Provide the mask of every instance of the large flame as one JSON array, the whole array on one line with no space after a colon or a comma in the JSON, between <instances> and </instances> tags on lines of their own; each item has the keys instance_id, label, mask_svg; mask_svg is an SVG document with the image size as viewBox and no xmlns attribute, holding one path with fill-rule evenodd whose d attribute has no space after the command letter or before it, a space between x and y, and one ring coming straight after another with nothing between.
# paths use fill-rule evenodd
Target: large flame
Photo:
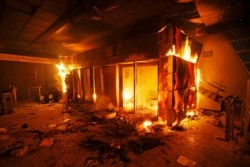
<instances>
[{"instance_id":1,"label":"large flame","mask_svg":"<svg viewBox=\"0 0 250 167\"><path fill-rule=\"evenodd\" d=\"M198 59L198 53L192 54L191 46L191 42L187 36L184 42L183 40L183 43L180 49L176 49L178 48L174 45L172 46L166 54L166 56L175 56L180 58L186 61L196 64ZM188 117L192 117L196 115L197 114L196 109L197 111L198 98L197 99L195 103L190 101L185 107L183 106L182 110L185 110L187 118ZM198 69L195 73L196 77L195 78L195 86L190 88L191 91L196 91L196 97L198 97L197 91L199 86L199 81L200 73ZM181 103L178 91L176 91L175 94L175 99L176 105L174 106L175 114L178 115L179 110L178 106L180 102ZM179 124L181 120L180 121L177 115L176 121L175 119L171 126L175 126Z\"/></svg>"},{"instance_id":2,"label":"large flame","mask_svg":"<svg viewBox=\"0 0 250 167\"><path fill-rule=\"evenodd\" d=\"M56 64L56 66L58 69L58 73L61 79L62 91L64 93L68 92L67 91L67 87L65 82L66 74L67 76L70 72L70 68L68 68L62 63L58 63L60 64Z\"/></svg>"},{"instance_id":3,"label":"large flame","mask_svg":"<svg viewBox=\"0 0 250 167\"><path fill-rule=\"evenodd\" d=\"M191 49L190 44L191 44L188 38L187 36L185 42L180 51L180 53L176 53L175 45L172 46L166 54L166 56L176 56L181 58L185 60L190 62L195 63L197 62L198 56L197 54L193 55L191 55Z\"/></svg>"},{"instance_id":4,"label":"large flame","mask_svg":"<svg viewBox=\"0 0 250 167\"><path fill-rule=\"evenodd\" d=\"M57 70L58 68L58 73L61 79L62 91L64 93L68 92L67 91L67 86L65 82L66 77L72 70L76 69L80 69L80 67L80 66L75 65L77 64L73 64L69 63L65 64L63 62L59 62L61 63L56 64ZM79 79L80 77L80 70L78 71Z\"/></svg>"}]
</instances>

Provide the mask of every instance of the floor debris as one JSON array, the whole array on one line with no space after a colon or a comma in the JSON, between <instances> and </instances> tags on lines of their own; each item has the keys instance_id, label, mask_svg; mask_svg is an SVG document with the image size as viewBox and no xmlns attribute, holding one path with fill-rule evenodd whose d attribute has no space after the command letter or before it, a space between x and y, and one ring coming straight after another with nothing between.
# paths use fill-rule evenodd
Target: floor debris
<instances>
[{"instance_id":1,"label":"floor debris","mask_svg":"<svg viewBox=\"0 0 250 167\"><path fill-rule=\"evenodd\" d=\"M39 146L42 147L51 147L54 143L54 138L48 138L44 139L41 141Z\"/></svg>"},{"instance_id":2,"label":"floor debris","mask_svg":"<svg viewBox=\"0 0 250 167\"><path fill-rule=\"evenodd\" d=\"M194 167L196 164L196 162L192 160L187 158L187 157L181 155L181 156L178 157L177 162L186 167Z\"/></svg>"},{"instance_id":3,"label":"floor debris","mask_svg":"<svg viewBox=\"0 0 250 167\"><path fill-rule=\"evenodd\" d=\"M117 112L116 116L111 119L107 119L99 118L94 114L95 110L93 103L85 102L71 104L70 112L61 112L63 108L62 104L56 103L52 106L41 104L35 104L30 102L21 105L11 114L0 116L0 166L7 167L19 166L20 167L30 167L34 166L41 167L47 166L50 167L54 166L63 167L70 166L79 167L83 166L106 167L112 166L116 167L163 166L173 167L188 166L192 167L197 166L208 167L216 165L232 167L236 164L242 167L248 167L250 162L250 156L238 150L232 150L230 145L238 145L239 143L217 141L216 136L224 136L224 129L220 121L224 117L203 116L199 116L199 119L189 119L184 124L180 124L176 129L167 126L157 121L158 120L142 113L136 114L132 114L121 112ZM149 125L145 126L145 120L152 121ZM182 155L188 155L188 158Z\"/></svg>"}]
</instances>

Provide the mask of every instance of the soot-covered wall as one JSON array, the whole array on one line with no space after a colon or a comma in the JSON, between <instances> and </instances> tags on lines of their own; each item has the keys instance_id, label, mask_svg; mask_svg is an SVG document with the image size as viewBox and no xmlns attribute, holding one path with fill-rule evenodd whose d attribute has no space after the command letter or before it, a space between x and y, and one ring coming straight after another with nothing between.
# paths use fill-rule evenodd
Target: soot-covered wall
<instances>
[{"instance_id":1,"label":"soot-covered wall","mask_svg":"<svg viewBox=\"0 0 250 167\"><path fill-rule=\"evenodd\" d=\"M46 93L46 92L58 87L58 79L57 70L54 64L40 64L30 63L16 62L4 61L0 61L0 90L2 91L7 90L10 84L14 85L17 89L17 97L20 99L27 98L28 96L28 89L29 87L38 86L42 86L42 93Z\"/></svg>"}]
</instances>

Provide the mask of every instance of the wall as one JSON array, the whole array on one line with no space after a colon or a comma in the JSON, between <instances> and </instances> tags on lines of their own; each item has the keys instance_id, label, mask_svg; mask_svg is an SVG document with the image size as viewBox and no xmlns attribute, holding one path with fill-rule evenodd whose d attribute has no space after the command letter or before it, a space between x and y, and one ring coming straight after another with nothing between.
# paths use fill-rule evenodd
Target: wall
<instances>
[{"instance_id":1,"label":"wall","mask_svg":"<svg viewBox=\"0 0 250 167\"><path fill-rule=\"evenodd\" d=\"M248 74L242 65L227 39L221 34L214 34L212 35L208 35L200 37L197 40L203 43L203 47L201 55L198 61L198 67L201 73L201 78L205 77L209 78L214 81L221 82L224 87L225 85L225 92L220 92L222 96L227 97L225 96L232 95L238 95L242 101L245 99L247 90L247 79L249 78Z\"/></svg>"},{"instance_id":2,"label":"wall","mask_svg":"<svg viewBox=\"0 0 250 167\"><path fill-rule=\"evenodd\" d=\"M82 66L80 67L88 67L101 65L112 64L122 62L130 62L143 60L150 59L158 58L158 49L157 36L154 32L154 34L145 34L124 40L119 43L113 44L113 45L88 51L83 53L79 53L76 57L76 61Z\"/></svg>"},{"instance_id":3,"label":"wall","mask_svg":"<svg viewBox=\"0 0 250 167\"><path fill-rule=\"evenodd\" d=\"M17 97L20 99L27 98L28 94L28 89L29 87L41 85L42 87L42 93L44 93L53 87L57 87L58 86L57 77L57 70L55 66L56 65L40 64L30 63L16 62L4 61L0 61L0 91L7 90L10 83L16 86L17 90Z\"/></svg>"}]
</instances>

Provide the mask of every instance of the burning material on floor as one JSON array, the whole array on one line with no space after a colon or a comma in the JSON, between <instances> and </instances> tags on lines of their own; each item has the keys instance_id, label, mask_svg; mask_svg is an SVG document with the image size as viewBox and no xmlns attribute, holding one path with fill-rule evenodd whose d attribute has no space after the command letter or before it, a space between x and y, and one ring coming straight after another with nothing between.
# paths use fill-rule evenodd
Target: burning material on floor
<instances>
[{"instance_id":1,"label":"burning material on floor","mask_svg":"<svg viewBox=\"0 0 250 167\"><path fill-rule=\"evenodd\" d=\"M102 164L109 160L113 161L112 163L122 162L123 163L128 163L131 161L128 153L138 154L142 153L153 148L165 145L163 140L166 135L163 135L164 130L165 126L160 126L154 122L148 120L142 121L142 118L138 118L137 122L135 117L133 122L126 119L117 117L115 119L107 120L99 120L98 124L96 124L97 128L100 128L100 133L82 140L79 144L77 145L90 152L92 156L87 157L85 161L86 166L90 166L96 164ZM140 130L137 128L140 123L143 127L149 130L140 129L145 132L143 135L140 135Z\"/></svg>"}]
</instances>

